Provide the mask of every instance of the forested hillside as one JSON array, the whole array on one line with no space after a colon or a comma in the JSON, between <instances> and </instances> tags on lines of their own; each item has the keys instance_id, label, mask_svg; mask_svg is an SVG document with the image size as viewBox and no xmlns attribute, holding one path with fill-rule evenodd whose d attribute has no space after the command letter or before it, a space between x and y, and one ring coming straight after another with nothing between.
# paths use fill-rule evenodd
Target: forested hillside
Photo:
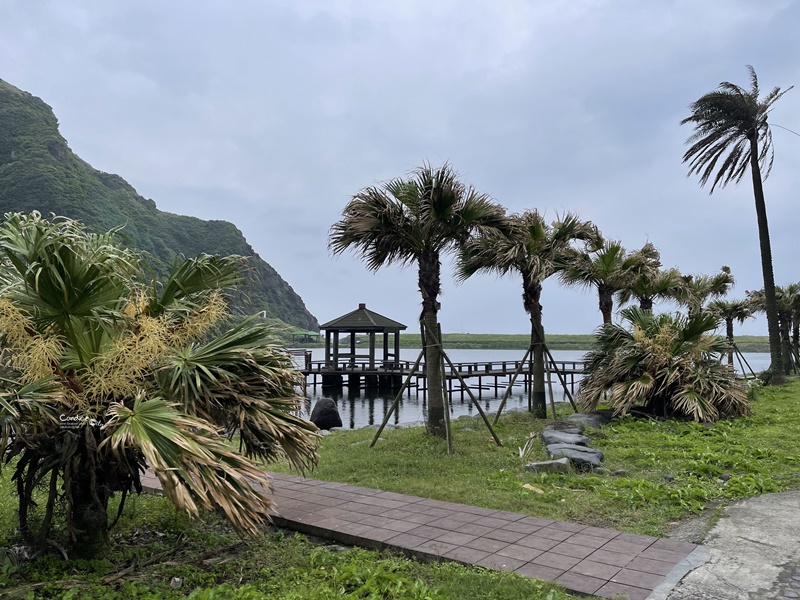
<instances>
[{"instance_id":1,"label":"forested hillside","mask_svg":"<svg viewBox=\"0 0 800 600\"><path fill-rule=\"evenodd\" d=\"M80 220L94 231L105 231L121 225L130 245L151 254L155 269L163 274L178 253L190 257L203 253L227 255L234 254L248 257L249 273L248 281L235 301L237 309L247 314L266 311L266 315L306 329L319 327L316 318L308 312L302 300L274 269L257 255L239 230L231 223L224 221L208 221L158 210L153 200L143 198L120 176L98 171L74 154L58 130L58 121L50 106L36 97L0 80L0 213L37 210L46 216L51 213Z\"/></svg>"}]
</instances>

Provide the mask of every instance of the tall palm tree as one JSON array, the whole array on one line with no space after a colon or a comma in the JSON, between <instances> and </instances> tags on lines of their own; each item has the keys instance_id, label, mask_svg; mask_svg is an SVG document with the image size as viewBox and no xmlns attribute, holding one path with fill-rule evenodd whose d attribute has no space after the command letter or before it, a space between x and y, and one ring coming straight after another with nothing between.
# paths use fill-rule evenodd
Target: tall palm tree
<instances>
[{"instance_id":1,"label":"tall palm tree","mask_svg":"<svg viewBox=\"0 0 800 600\"><path fill-rule=\"evenodd\" d=\"M781 379L781 350L769 229L762 181L769 175L774 159L771 130L768 123L768 116L774 105L791 87L783 91L777 86L761 99L756 71L749 65L750 90L728 82L722 82L716 90L706 94L690 105L691 115L681 121L681 125L692 124L695 132L686 142L691 145L682 158L689 165L689 175L698 174L703 187L713 175L711 194L717 185L724 187L731 182L740 183L749 167L752 180L758 228L771 359L770 370L776 379Z\"/></svg>"},{"instance_id":2,"label":"tall palm tree","mask_svg":"<svg viewBox=\"0 0 800 600\"><path fill-rule=\"evenodd\" d=\"M731 300L729 301L718 299L709 303L707 307L708 312L720 320L724 320L726 328L726 337L730 346L728 353L728 364L733 364L734 334L734 321L738 321L740 325L746 320L753 317L753 303L749 300Z\"/></svg>"},{"instance_id":3,"label":"tall palm tree","mask_svg":"<svg viewBox=\"0 0 800 600\"><path fill-rule=\"evenodd\" d=\"M604 241L600 247L588 252L573 249L564 254L560 261L560 277L563 284L597 288L598 301L604 324L609 324L612 320L614 294L628 287L632 279L646 270L654 269L660 266L658 250L650 243L646 243L639 251L627 252L619 241Z\"/></svg>"},{"instance_id":4,"label":"tall palm tree","mask_svg":"<svg viewBox=\"0 0 800 600\"><path fill-rule=\"evenodd\" d=\"M166 495L178 508L192 514L219 507L238 530L256 534L272 505L263 492L270 484L259 463L283 455L301 469L316 462L315 426L294 415L303 405L294 388L300 381L289 357L270 344L270 331L249 321L214 335L226 317L224 289L240 281L239 258L204 256L175 263L168 281L146 283L137 255L116 245L113 233L93 236L76 222L62 219L45 220L37 213L8 215L0 227L0 320L3 352L0 356L0 444L15 473L20 533L27 539L43 541L50 535L58 501L63 500L76 554L95 555L104 547L109 526L108 501L113 493L122 492L121 510L129 491L141 491L141 474L149 467L160 480ZM46 499L39 530L30 519L38 484L44 484ZM240 435L239 451L231 449L221 432Z\"/></svg>"},{"instance_id":5,"label":"tall palm tree","mask_svg":"<svg viewBox=\"0 0 800 600\"><path fill-rule=\"evenodd\" d=\"M683 281L678 270L673 268L665 270L657 268L646 268L640 270L628 283L625 288L621 289L617 294L617 299L620 304L626 304L634 299L638 300L640 309L652 311L653 305L656 300L674 299Z\"/></svg>"},{"instance_id":6,"label":"tall palm tree","mask_svg":"<svg viewBox=\"0 0 800 600\"><path fill-rule=\"evenodd\" d=\"M341 219L330 228L329 247L335 256L351 248L365 261L368 268L374 271L385 265L396 263L403 267L415 263L418 269L418 284L422 299L421 323L427 339L437 335L440 286L440 257L464 244L472 234L490 231L505 224L505 210L488 196L461 182L457 173L448 163L436 169L426 164L414 170L408 178L399 178L360 190L344 208ZM430 434L444 438L444 395L441 351L437 343L426 343L425 356L428 402L427 428Z\"/></svg>"},{"instance_id":7,"label":"tall palm tree","mask_svg":"<svg viewBox=\"0 0 800 600\"><path fill-rule=\"evenodd\" d=\"M544 331L542 323L542 306L540 302L543 281L558 271L558 260L574 241L581 240L592 244L600 237L593 223L579 220L576 215L568 214L549 225L538 211L531 210L508 216L508 226L472 238L460 253L456 278L463 280L480 271L494 272L503 275L513 271L522 277L523 305L530 318L531 326L531 346L533 354L533 375L532 396L533 412L540 418L546 418L546 405L544 371Z\"/></svg>"},{"instance_id":8,"label":"tall palm tree","mask_svg":"<svg viewBox=\"0 0 800 600\"><path fill-rule=\"evenodd\" d=\"M683 275L681 284L675 291L674 298L681 304L687 307L690 318L699 315L702 311L705 304L709 298L719 298L726 295L735 282L734 278L729 267L723 266L718 274L712 275Z\"/></svg>"}]
</instances>

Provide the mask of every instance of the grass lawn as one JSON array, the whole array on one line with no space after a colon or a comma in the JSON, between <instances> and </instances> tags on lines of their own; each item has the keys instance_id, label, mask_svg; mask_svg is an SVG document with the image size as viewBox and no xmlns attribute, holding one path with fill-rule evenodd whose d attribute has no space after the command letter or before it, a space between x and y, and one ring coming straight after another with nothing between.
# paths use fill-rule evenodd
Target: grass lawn
<instances>
[{"instance_id":1,"label":"grass lawn","mask_svg":"<svg viewBox=\"0 0 800 600\"><path fill-rule=\"evenodd\" d=\"M518 450L531 433L539 433L545 424L519 412L503 417L497 429L505 447L496 447L481 421L469 418L454 422L455 454L447 455L444 442L426 437L420 429L388 430L382 436L386 439L370 450L365 442L375 433L371 429L337 432L322 439L319 465L313 477L648 534L664 535L674 524L701 511L714 510L726 502L763 493L800 488L800 453L792 441L800 427L800 380L787 386L759 390L751 416L706 427L692 423L623 419L591 433L593 445L606 452L605 474L535 475L523 471L524 462L546 458L537 439L529 456L521 460ZM300 536L270 531L260 540L242 540L214 513L197 522L177 513L165 498L145 495L131 498L115 531L109 555L95 561L65 561L56 553L21 563L0 554L0 598L153 599L157 598L314 600L318 599L563 600L574 598L553 585L510 574L446 563L419 563L395 555L320 544ZM0 490L0 536L6 548L15 542L15 504L6 468ZM174 577L183 582L178 590L169 585ZM527 490L523 484L530 484L544 493ZM624 475L611 475L613 470L626 470Z\"/></svg>"}]
</instances>

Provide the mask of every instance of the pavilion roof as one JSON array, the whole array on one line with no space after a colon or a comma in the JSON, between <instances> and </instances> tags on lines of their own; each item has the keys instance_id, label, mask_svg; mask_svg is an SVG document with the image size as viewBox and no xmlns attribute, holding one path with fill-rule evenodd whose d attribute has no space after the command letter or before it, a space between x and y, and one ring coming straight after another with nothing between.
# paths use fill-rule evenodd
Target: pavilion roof
<instances>
[{"instance_id":1,"label":"pavilion roof","mask_svg":"<svg viewBox=\"0 0 800 600\"><path fill-rule=\"evenodd\" d=\"M360 332L379 331L395 331L404 330L408 327L401 323L379 314L366 308L366 304L361 303L358 309L339 317L321 325L319 329Z\"/></svg>"}]
</instances>

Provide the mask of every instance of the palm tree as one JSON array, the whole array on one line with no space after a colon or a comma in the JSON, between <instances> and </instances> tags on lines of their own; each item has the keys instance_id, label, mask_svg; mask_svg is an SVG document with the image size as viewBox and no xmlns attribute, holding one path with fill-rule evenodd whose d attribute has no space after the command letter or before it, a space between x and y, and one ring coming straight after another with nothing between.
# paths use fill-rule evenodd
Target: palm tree
<instances>
[{"instance_id":1,"label":"palm tree","mask_svg":"<svg viewBox=\"0 0 800 600\"><path fill-rule=\"evenodd\" d=\"M717 299L708 304L707 311L720 320L724 320L726 327L726 337L730 346L728 353L728 364L733 364L734 338L734 321L738 321L740 325L746 320L753 317L753 303L749 300L734 300L728 301Z\"/></svg>"},{"instance_id":2,"label":"palm tree","mask_svg":"<svg viewBox=\"0 0 800 600\"><path fill-rule=\"evenodd\" d=\"M793 368L797 369L797 357L793 347L792 336L792 329L797 327L796 318L798 307L800 303L800 284L791 284L785 287L775 286L780 340L782 348L781 358L782 373L788 375ZM765 311L766 301L764 289L747 293L756 310Z\"/></svg>"},{"instance_id":3,"label":"palm tree","mask_svg":"<svg viewBox=\"0 0 800 600\"><path fill-rule=\"evenodd\" d=\"M77 222L59 218L48 221L36 214L8 214L0 227L0 326L3 347L0 384L0 446L6 449L5 463L14 464L20 534L30 541L48 539L59 499L65 501L67 523L77 554L95 555L104 547L109 526L108 501L113 493L121 492L120 512L130 491L141 491L141 473L152 468L173 504L190 514L219 507L238 530L256 534L273 504L263 494L270 482L259 463L284 455L301 470L316 462L314 425L294 415L303 405L294 388L300 382L289 357L270 344L270 331L249 320L214 336L226 316L224 289L240 281L240 258L205 256L176 262L166 283L146 283L137 255L116 245L114 233L91 235ZM44 482L47 498L38 533L29 518L35 489ZM240 437L239 451L232 450L222 432Z\"/></svg>"},{"instance_id":4,"label":"palm tree","mask_svg":"<svg viewBox=\"0 0 800 600\"><path fill-rule=\"evenodd\" d=\"M719 298L726 295L735 282L729 267L723 266L718 274L712 276L706 275L683 275L681 284L675 291L674 297L681 304L687 306L690 317L699 315L709 298Z\"/></svg>"},{"instance_id":5,"label":"palm tree","mask_svg":"<svg viewBox=\"0 0 800 600\"><path fill-rule=\"evenodd\" d=\"M329 247L335 256L352 247L365 262L368 268L374 271L385 265L396 263L403 267L415 263L418 269L418 284L422 299L421 323L424 337L435 342L438 330L441 256L464 244L471 234L489 231L504 224L505 210L489 197L460 182L458 175L448 163L436 169L427 164L414 170L407 179L399 178L360 190L344 208L341 219L330 228ZM444 438L444 395L441 351L438 343L425 343L425 363L428 399L427 429L430 434Z\"/></svg>"},{"instance_id":6,"label":"palm tree","mask_svg":"<svg viewBox=\"0 0 800 600\"><path fill-rule=\"evenodd\" d=\"M460 255L457 270L457 278L463 280L480 271L494 272L503 275L513 271L522 277L523 305L530 318L531 326L531 345L533 352L533 375L532 398L533 412L540 418L546 418L546 405L544 371L544 330L542 324L542 306L540 302L543 281L558 271L558 260L575 240L581 240L591 243L596 241L599 235L595 226L589 222L581 221L576 215L568 214L548 225L541 214L533 209L520 214L509 215L506 227L472 238L466 245Z\"/></svg>"},{"instance_id":7,"label":"palm tree","mask_svg":"<svg viewBox=\"0 0 800 600\"><path fill-rule=\"evenodd\" d=\"M701 187L714 175L710 193L718 186L724 187L731 182L739 183L750 166L757 218L771 359L770 370L776 379L781 379L781 350L770 239L763 187L762 170L764 179L769 175L774 159L771 130L768 123L768 116L774 105L791 87L783 91L777 86L761 99L756 73L752 66L747 66L751 82L750 91L729 82L722 82L717 90L707 93L690 105L691 115L681 121L681 125L692 124L696 130L686 143L691 145L682 158L689 166L689 175L699 174ZM721 158L723 163L717 167Z\"/></svg>"},{"instance_id":8,"label":"palm tree","mask_svg":"<svg viewBox=\"0 0 800 600\"><path fill-rule=\"evenodd\" d=\"M613 308L613 298L615 294L628 287L633 279L644 271L652 270L660 267L658 251L649 241L639 250L628 253L619 241L604 241L600 247L590 252L570 250L560 259L559 265L562 269L560 273L561 280L564 284L596 288L598 293L599 308L602 314L604 324L611 324Z\"/></svg>"},{"instance_id":9,"label":"palm tree","mask_svg":"<svg viewBox=\"0 0 800 600\"><path fill-rule=\"evenodd\" d=\"M615 324L606 325L599 330L595 347L587 356L586 374L580 384L578 402L583 409L594 410L601 400L623 415L640 406L651 414L687 416L697 421L715 421L723 415L741 415L750 412L745 387L739 383L731 366L722 365L719 359L728 346L724 339L710 334L717 326L716 318L706 313L691 317L680 314L654 314L634 306L621 311L622 320L627 322L628 328Z\"/></svg>"},{"instance_id":10,"label":"palm tree","mask_svg":"<svg viewBox=\"0 0 800 600\"><path fill-rule=\"evenodd\" d=\"M620 304L631 302L634 298L638 300L640 309L645 310L652 310L654 301L659 300L674 299L683 281L678 270L674 269L663 270L658 268L647 268L639 271L627 284L625 288L617 291L617 299Z\"/></svg>"}]
</instances>

